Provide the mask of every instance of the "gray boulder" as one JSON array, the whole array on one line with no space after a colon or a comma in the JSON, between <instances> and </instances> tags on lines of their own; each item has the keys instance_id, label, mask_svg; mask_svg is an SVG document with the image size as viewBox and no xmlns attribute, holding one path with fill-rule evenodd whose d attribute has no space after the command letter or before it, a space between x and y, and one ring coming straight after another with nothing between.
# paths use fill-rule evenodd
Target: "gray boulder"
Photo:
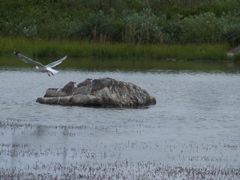
<instances>
[{"instance_id":1,"label":"gray boulder","mask_svg":"<svg viewBox=\"0 0 240 180\"><path fill-rule=\"evenodd\" d=\"M233 49L227 52L227 56L231 57L235 55L239 55L240 53L240 46L238 46Z\"/></svg>"},{"instance_id":2,"label":"gray boulder","mask_svg":"<svg viewBox=\"0 0 240 180\"><path fill-rule=\"evenodd\" d=\"M147 91L131 83L119 81L111 78L102 78L98 79L87 79L79 83L76 87L72 86L75 83L70 82L63 87L67 87L70 83L71 87L66 89L62 88L48 88L44 96L37 99L36 101L40 103L47 104L70 105L83 106L106 107L121 107L134 108L152 105L156 104L156 99L150 95Z\"/></svg>"}]
</instances>

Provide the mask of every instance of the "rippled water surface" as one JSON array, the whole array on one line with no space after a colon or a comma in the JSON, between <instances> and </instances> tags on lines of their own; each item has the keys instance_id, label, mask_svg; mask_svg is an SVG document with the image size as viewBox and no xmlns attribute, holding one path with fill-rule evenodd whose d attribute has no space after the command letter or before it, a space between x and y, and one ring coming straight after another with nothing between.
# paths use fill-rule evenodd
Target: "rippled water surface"
<instances>
[{"instance_id":1,"label":"rippled water surface","mask_svg":"<svg viewBox=\"0 0 240 180\"><path fill-rule=\"evenodd\" d=\"M35 178L39 177L51 179L55 178L112 179L208 179L212 178L225 179L240 179L240 73L181 71L155 71L143 72L105 71L81 71L63 70L58 74L50 78L45 74L35 72L27 68L0 68L0 77L0 179L22 178ZM101 78L109 77L124 81L131 82L147 90L151 95L156 97L157 104L143 109L115 109L60 106L39 104L35 102L36 98L43 96L48 88L62 87L70 81L80 82L86 78Z\"/></svg>"}]
</instances>

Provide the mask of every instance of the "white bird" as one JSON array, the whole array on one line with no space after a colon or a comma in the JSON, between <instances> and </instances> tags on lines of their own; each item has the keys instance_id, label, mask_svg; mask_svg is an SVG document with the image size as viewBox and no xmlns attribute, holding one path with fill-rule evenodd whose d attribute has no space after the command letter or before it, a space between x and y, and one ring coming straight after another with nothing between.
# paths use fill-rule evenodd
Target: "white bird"
<instances>
[{"instance_id":1,"label":"white bird","mask_svg":"<svg viewBox=\"0 0 240 180\"><path fill-rule=\"evenodd\" d=\"M26 63L28 63L36 66L35 70L42 72L47 72L48 76L50 77L50 76L55 74L59 72L58 71L53 69L52 68L60 64L64 60L68 57L66 56L61 59L46 65L44 65L25 56L16 51L16 52L13 53L16 55L17 59L18 58Z\"/></svg>"}]
</instances>

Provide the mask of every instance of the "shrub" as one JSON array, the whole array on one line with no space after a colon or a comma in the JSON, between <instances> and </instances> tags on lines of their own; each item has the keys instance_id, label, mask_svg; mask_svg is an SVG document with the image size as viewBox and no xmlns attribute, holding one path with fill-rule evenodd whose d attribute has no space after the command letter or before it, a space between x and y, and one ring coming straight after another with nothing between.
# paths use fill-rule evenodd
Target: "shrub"
<instances>
[{"instance_id":1,"label":"shrub","mask_svg":"<svg viewBox=\"0 0 240 180\"><path fill-rule=\"evenodd\" d=\"M229 25L229 28L228 26L226 30L223 34L223 37L227 42L233 46L239 45L240 43L240 24L233 24Z\"/></svg>"},{"instance_id":2,"label":"shrub","mask_svg":"<svg viewBox=\"0 0 240 180\"><path fill-rule=\"evenodd\" d=\"M160 42L161 40L161 33L163 28L159 26L159 20L160 18L153 14L150 9L142 9L144 10L139 13L135 12L131 14L129 14L122 18L125 25L125 31L123 34L123 40L124 42L133 43L143 43L156 42Z\"/></svg>"},{"instance_id":3,"label":"shrub","mask_svg":"<svg viewBox=\"0 0 240 180\"><path fill-rule=\"evenodd\" d=\"M232 44L237 44L240 40L239 26L240 13L239 15L240 0L185 0L181 1L177 0L120 0L116 1L106 0L99 1L89 0L53 0L49 1L15 0L2 0L0 3L0 35L5 36L34 38L53 39L72 39L96 41L104 42L108 41L121 43L122 42L139 44L143 43L209 43L228 42Z\"/></svg>"},{"instance_id":4,"label":"shrub","mask_svg":"<svg viewBox=\"0 0 240 180\"><path fill-rule=\"evenodd\" d=\"M239 45L240 43L240 13L239 13L235 14L236 15L230 17L232 20L232 22L227 26L225 30L222 34L224 40L225 40L230 44L234 46Z\"/></svg>"},{"instance_id":5,"label":"shrub","mask_svg":"<svg viewBox=\"0 0 240 180\"><path fill-rule=\"evenodd\" d=\"M80 23L79 29L78 32L79 33L79 37L83 38L86 37L91 40L94 41L101 40L99 41L104 42L109 39L110 39L111 35L111 30L113 29L113 25L111 22L110 16L109 15L105 15L103 11L100 10L99 12L95 13L91 13L85 21Z\"/></svg>"},{"instance_id":6,"label":"shrub","mask_svg":"<svg viewBox=\"0 0 240 180\"><path fill-rule=\"evenodd\" d=\"M221 42L221 39L222 33L226 28L228 23L226 18L224 17L216 17L214 13L212 12L208 12L199 15L187 17L182 20L181 20L180 24L181 28L180 37L180 41L184 43L214 43Z\"/></svg>"}]
</instances>

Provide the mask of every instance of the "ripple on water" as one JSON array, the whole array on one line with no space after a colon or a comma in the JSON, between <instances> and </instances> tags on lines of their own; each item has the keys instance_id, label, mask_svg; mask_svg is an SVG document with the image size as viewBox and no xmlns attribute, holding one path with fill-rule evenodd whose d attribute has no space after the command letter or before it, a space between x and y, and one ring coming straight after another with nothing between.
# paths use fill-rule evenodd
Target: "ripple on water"
<instances>
[{"instance_id":1,"label":"ripple on water","mask_svg":"<svg viewBox=\"0 0 240 180\"><path fill-rule=\"evenodd\" d=\"M66 71L60 73L56 76L50 78L44 74L26 71L1 71L1 80L0 87L1 91L0 112L0 164L2 168L0 172L1 176L28 178L40 176L44 177L73 178L81 177L87 179L95 177L107 178L144 179L164 178L177 179L199 177L199 179L209 179L217 177L221 179L239 179L239 153L240 143L239 138L240 96L239 75L222 73L200 73L186 72L182 73L146 72L100 72ZM62 87L71 80L77 82L89 78L109 77L134 83L145 89L157 99L157 104L144 109L116 109L52 106L35 103L36 98L43 95L48 87Z\"/></svg>"}]
</instances>

